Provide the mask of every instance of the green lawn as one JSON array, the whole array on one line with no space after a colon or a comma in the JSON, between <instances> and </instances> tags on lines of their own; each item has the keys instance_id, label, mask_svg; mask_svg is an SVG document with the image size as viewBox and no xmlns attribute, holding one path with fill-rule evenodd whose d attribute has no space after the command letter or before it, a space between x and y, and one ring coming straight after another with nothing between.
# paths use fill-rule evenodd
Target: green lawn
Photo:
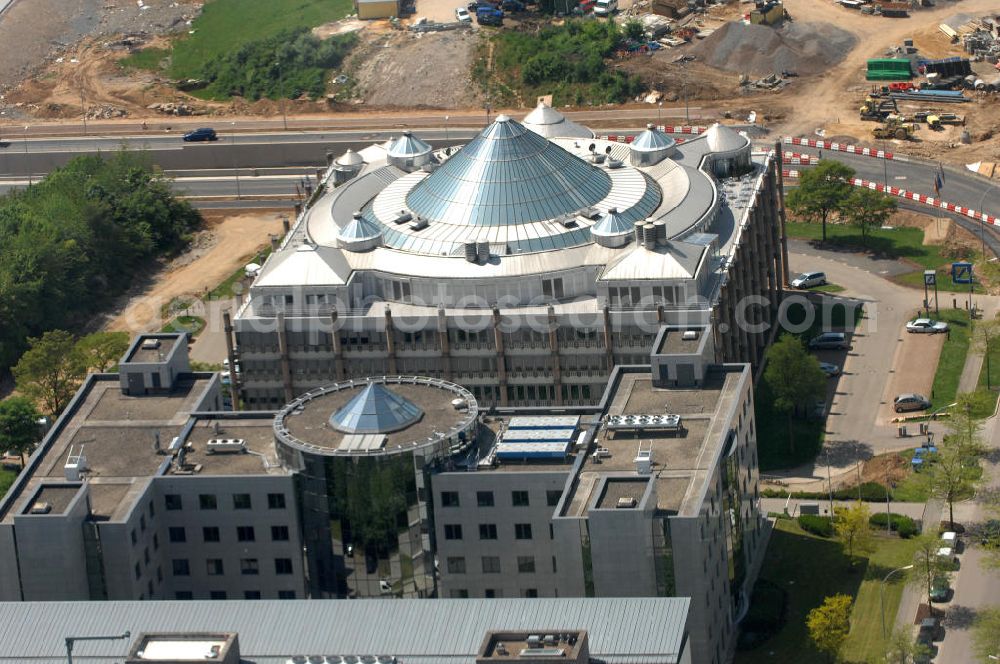
<instances>
[{"instance_id":1,"label":"green lawn","mask_svg":"<svg viewBox=\"0 0 1000 664\"><path fill-rule=\"evenodd\" d=\"M773 396L765 381L761 381L757 388L754 400L760 470L764 471L794 467L813 460L822 448L826 421L800 418L793 418L791 423L794 433L794 450L789 447L789 424L786 414L778 412L773 407Z\"/></svg>"},{"instance_id":2,"label":"green lawn","mask_svg":"<svg viewBox=\"0 0 1000 664\"><path fill-rule=\"evenodd\" d=\"M877 258L898 259L914 263L915 271L892 278L896 283L923 289L923 269L933 269L937 271L939 292L968 293L968 284L952 284L950 269L953 257L945 254L943 245L923 245L924 232L919 228L902 227L889 230L876 229L869 232L867 241L863 243L860 231L850 225L828 223L826 246L868 253ZM822 230L821 224L790 222L785 225L788 237L821 242ZM976 283L975 292L980 293L984 290Z\"/></svg>"},{"instance_id":3,"label":"green lawn","mask_svg":"<svg viewBox=\"0 0 1000 664\"><path fill-rule=\"evenodd\" d=\"M140 69L154 71L160 71L169 61L170 51L166 49L151 47L133 53L119 61L119 64L126 69Z\"/></svg>"},{"instance_id":4,"label":"green lawn","mask_svg":"<svg viewBox=\"0 0 1000 664\"><path fill-rule=\"evenodd\" d=\"M0 468L0 497L4 496L18 475L18 471L8 469L4 468Z\"/></svg>"},{"instance_id":5,"label":"green lawn","mask_svg":"<svg viewBox=\"0 0 1000 664\"><path fill-rule=\"evenodd\" d=\"M206 323L204 318L196 316L183 315L179 316L163 327L161 331L166 333L179 332L186 332L193 338L197 337L205 327Z\"/></svg>"},{"instance_id":6,"label":"green lawn","mask_svg":"<svg viewBox=\"0 0 1000 664\"><path fill-rule=\"evenodd\" d=\"M827 283L821 286L811 288L810 290L815 291L829 293L837 293L841 292L845 290L842 286L832 283Z\"/></svg>"},{"instance_id":7,"label":"green lawn","mask_svg":"<svg viewBox=\"0 0 1000 664\"><path fill-rule=\"evenodd\" d=\"M889 570L907 564L913 556L915 544L912 540L876 537L877 549L869 558L862 558L852 568L837 541L807 534L792 520L779 518L773 531L761 573L762 578L784 589L788 597L786 623L781 631L751 651L737 652L736 664L773 664L777 662L812 662L827 661L812 646L805 623L808 612L821 604L825 597L839 593L848 594L856 598L852 616L852 629L845 647L844 661L865 662L877 656L882 646L879 598L879 582ZM902 594L903 582L897 579L886 587L885 597L887 622L893 620Z\"/></svg>"},{"instance_id":8,"label":"green lawn","mask_svg":"<svg viewBox=\"0 0 1000 664\"><path fill-rule=\"evenodd\" d=\"M192 26L194 33L177 40L173 46L170 73L176 79L199 78L204 63L227 53L248 42L265 39L287 29L299 27L313 27L345 17L353 8L352 0L210 0Z\"/></svg>"},{"instance_id":9,"label":"green lawn","mask_svg":"<svg viewBox=\"0 0 1000 664\"><path fill-rule=\"evenodd\" d=\"M206 299L213 300L229 298L233 297L238 294L233 290L235 285L242 282L245 276L245 268L242 266L238 268L222 282L209 292ZM244 257L241 263L245 265L251 262L255 262L262 266L271 252L271 247L268 245L259 250L251 256Z\"/></svg>"},{"instance_id":10,"label":"green lawn","mask_svg":"<svg viewBox=\"0 0 1000 664\"><path fill-rule=\"evenodd\" d=\"M964 310L949 309L941 309L940 314L935 317L948 323L950 329L941 351L930 397L932 404L931 411L955 402L960 377L964 367L969 348L971 328L968 315Z\"/></svg>"}]
</instances>

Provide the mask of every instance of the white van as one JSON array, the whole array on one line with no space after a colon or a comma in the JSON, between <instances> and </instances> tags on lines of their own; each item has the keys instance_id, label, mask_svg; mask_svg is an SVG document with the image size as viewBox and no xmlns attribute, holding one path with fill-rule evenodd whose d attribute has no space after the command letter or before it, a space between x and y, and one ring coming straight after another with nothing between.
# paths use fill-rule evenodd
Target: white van
<instances>
[{"instance_id":1,"label":"white van","mask_svg":"<svg viewBox=\"0 0 1000 664\"><path fill-rule=\"evenodd\" d=\"M618 11L618 0L597 0L594 6L593 14L597 16L609 16Z\"/></svg>"}]
</instances>

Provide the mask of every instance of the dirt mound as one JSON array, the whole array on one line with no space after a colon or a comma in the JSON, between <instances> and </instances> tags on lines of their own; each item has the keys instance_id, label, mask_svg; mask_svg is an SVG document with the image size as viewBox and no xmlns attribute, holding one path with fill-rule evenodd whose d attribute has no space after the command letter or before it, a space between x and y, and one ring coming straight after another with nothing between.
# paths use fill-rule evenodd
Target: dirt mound
<instances>
[{"instance_id":1,"label":"dirt mound","mask_svg":"<svg viewBox=\"0 0 1000 664\"><path fill-rule=\"evenodd\" d=\"M844 59L856 44L856 38L851 34L829 23L789 23L777 28L759 25L748 25L741 22L730 22L718 29L691 50L693 54L708 65L725 70L757 76L763 76L784 71L794 71L801 75L819 74Z\"/></svg>"}]
</instances>

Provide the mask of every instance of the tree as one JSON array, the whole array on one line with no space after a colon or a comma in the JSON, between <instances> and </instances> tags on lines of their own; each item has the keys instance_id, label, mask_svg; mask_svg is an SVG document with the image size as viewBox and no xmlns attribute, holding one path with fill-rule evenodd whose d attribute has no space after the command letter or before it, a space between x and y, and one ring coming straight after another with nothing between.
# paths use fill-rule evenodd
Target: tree
<instances>
[{"instance_id":1,"label":"tree","mask_svg":"<svg viewBox=\"0 0 1000 664\"><path fill-rule=\"evenodd\" d=\"M979 660L985 664L991 664L1000 654L1000 607L992 607L983 610L978 613L973 626L973 646Z\"/></svg>"},{"instance_id":2,"label":"tree","mask_svg":"<svg viewBox=\"0 0 1000 664\"><path fill-rule=\"evenodd\" d=\"M811 610L807 617L807 625L810 637L817 649L829 655L831 661L835 661L848 635L850 628L850 618L852 599L849 595L838 594L825 598L822 605Z\"/></svg>"},{"instance_id":3,"label":"tree","mask_svg":"<svg viewBox=\"0 0 1000 664\"><path fill-rule=\"evenodd\" d=\"M940 541L936 533L930 532L921 535L915 539L917 547L914 556L914 574L908 579L912 583L920 587L922 591L926 591L927 605L932 606L930 597L934 579L938 577L948 577L953 572L950 561L939 556Z\"/></svg>"},{"instance_id":4,"label":"tree","mask_svg":"<svg viewBox=\"0 0 1000 664\"><path fill-rule=\"evenodd\" d=\"M872 531L869 521L871 515L868 506L859 500L855 506L838 511L834 524L836 532L853 565L855 553L867 553L873 550Z\"/></svg>"},{"instance_id":5,"label":"tree","mask_svg":"<svg viewBox=\"0 0 1000 664\"><path fill-rule=\"evenodd\" d=\"M42 417L31 400L22 396L16 396L0 402L0 451L19 453L23 466L25 454L32 452L41 438L38 421Z\"/></svg>"},{"instance_id":6,"label":"tree","mask_svg":"<svg viewBox=\"0 0 1000 664\"><path fill-rule=\"evenodd\" d=\"M777 410L786 413L789 433L789 450L794 451L794 434L792 424L793 415L800 408L805 409L824 396L826 378L819 365L818 360L807 352L801 340L793 335L787 334L782 337L767 350L764 378L775 397L774 405Z\"/></svg>"},{"instance_id":7,"label":"tree","mask_svg":"<svg viewBox=\"0 0 1000 664\"><path fill-rule=\"evenodd\" d=\"M926 470L928 485L933 496L947 503L949 510L949 522L952 529L954 528L954 504L962 495L972 494L977 486L984 480L978 470L978 456L970 452L970 448L963 444L960 436L952 435L945 437L938 447L938 452L928 457L929 465Z\"/></svg>"},{"instance_id":8,"label":"tree","mask_svg":"<svg viewBox=\"0 0 1000 664\"><path fill-rule=\"evenodd\" d=\"M991 372L990 359L991 353L1000 339L1000 320L994 318L989 320L985 319L973 322L972 335L973 347L984 354L986 369L987 389L992 390Z\"/></svg>"},{"instance_id":9,"label":"tree","mask_svg":"<svg viewBox=\"0 0 1000 664\"><path fill-rule=\"evenodd\" d=\"M865 188L856 188L847 199L844 212L848 222L859 228L862 234L862 244L867 247L867 235L870 230L885 225L897 207L895 199L884 195L876 191Z\"/></svg>"},{"instance_id":10,"label":"tree","mask_svg":"<svg viewBox=\"0 0 1000 664\"><path fill-rule=\"evenodd\" d=\"M127 350L129 345L129 335L125 332L95 332L80 339L77 343L77 347L88 369L103 373L114 367Z\"/></svg>"},{"instance_id":11,"label":"tree","mask_svg":"<svg viewBox=\"0 0 1000 664\"><path fill-rule=\"evenodd\" d=\"M641 42L646 40L645 30L641 22L636 19L630 19L623 25L623 33L626 38L636 42Z\"/></svg>"},{"instance_id":12,"label":"tree","mask_svg":"<svg viewBox=\"0 0 1000 664\"><path fill-rule=\"evenodd\" d=\"M837 161L822 160L815 168L806 170L801 175L798 186L787 194L786 201L787 207L798 217L813 223L817 221L822 222L822 240L827 241L826 224L831 214L843 212L852 190L851 180L856 173L853 169Z\"/></svg>"},{"instance_id":13,"label":"tree","mask_svg":"<svg viewBox=\"0 0 1000 664\"><path fill-rule=\"evenodd\" d=\"M39 337L28 339L29 347L12 370L19 390L36 402L42 404L46 412L53 417L59 415L72 397L85 373L86 365L72 335L68 332L61 330L52 330Z\"/></svg>"},{"instance_id":14,"label":"tree","mask_svg":"<svg viewBox=\"0 0 1000 664\"><path fill-rule=\"evenodd\" d=\"M897 629L892 634L886 648L884 660L886 664L914 664L918 661L931 656L933 652L927 645L915 642L910 629Z\"/></svg>"}]
</instances>

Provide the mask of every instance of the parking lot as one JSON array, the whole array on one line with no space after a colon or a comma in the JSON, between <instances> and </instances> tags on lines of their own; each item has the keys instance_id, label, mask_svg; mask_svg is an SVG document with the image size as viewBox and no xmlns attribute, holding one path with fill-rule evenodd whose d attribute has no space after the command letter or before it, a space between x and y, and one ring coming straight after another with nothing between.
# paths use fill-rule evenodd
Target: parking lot
<instances>
[{"instance_id":1,"label":"parking lot","mask_svg":"<svg viewBox=\"0 0 1000 664\"><path fill-rule=\"evenodd\" d=\"M896 395L904 393L917 393L930 398L939 354L946 338L945 334L910 334L900 327L898 345L892 369L886 382L886 387L876 425L889 425L897 415L894 411L892 402Z\"/></svg>"}]
</instances>

